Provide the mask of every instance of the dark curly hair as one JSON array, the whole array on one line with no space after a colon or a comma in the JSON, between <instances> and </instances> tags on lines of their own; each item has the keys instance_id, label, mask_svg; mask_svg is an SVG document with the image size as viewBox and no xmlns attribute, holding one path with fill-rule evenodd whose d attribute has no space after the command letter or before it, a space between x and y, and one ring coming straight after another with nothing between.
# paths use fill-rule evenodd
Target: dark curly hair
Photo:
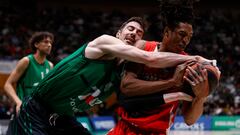
<instances>
[{"instance_id":1,"label":"dark curly hair","mask_svg":"<svg viewBox=\"0 0 240 135\"><path fill-rule=\"evenodd\" d=\"M46 38L49 37L52 41L53 43L54 39L54 35L53 34L49 32L44 31L42 32L37 32L33 34L29 40L29 43L30 47L33 52L36 52L37 48L36 49L35 44L40 42Z\"/></svg>"},{"instance_id":2,"label":"dark curly hair","mask_svg":"<svg viewBox=\"0 0 240 135\"><path fill-rule=\"evenodd\" d=\"M166 26L172 30L174 30L179 24L181 22L192 24L193 24L194 19L193 6L194 1L192 0L159 0L160 4L160 8L161 18L163 25L163 27L167 27Z\"/></svg>"}]
</instances>

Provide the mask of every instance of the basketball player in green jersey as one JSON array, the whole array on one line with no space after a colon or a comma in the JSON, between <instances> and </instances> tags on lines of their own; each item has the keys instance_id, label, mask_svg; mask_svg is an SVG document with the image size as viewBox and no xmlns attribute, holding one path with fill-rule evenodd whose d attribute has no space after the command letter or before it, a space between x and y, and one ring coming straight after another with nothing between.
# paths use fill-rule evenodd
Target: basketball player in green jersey
<instances>
[{"instance_id":1,"label":"basketball player in green jersey","mask_svg":"<svg viewBox=\"0 0 240 135\"><path fill-rule=\"evenodd\" d=\"M125 25L117 36L118 38L108 35L103 35L87 43L83 44L80 48L57 64L35 89L32 95L23 102L18 117L14 118L13 125L17 128L7 133L12 135L19 134L32 134L37 135L52 134L56 135L61 134L74 134L89 135L90 133L79 123L78 123L74 117L74 113L84 111L97 104L101 103L115 90L119 88L119 80L116 75L117 71L116 70L120 59L123 59L148 65L148 66L162 68L173 66L191 60L210 61L199 56L187 56L164 52L147 52L127 44L136 43L136 36L141 38L142 34L143 28L138 22L129 22L126 26ZM135 36L128 37L129 34Z\"/></svg>"},{"instance_id":2,"label":"basketball player in green jersey","mask_svg":"<svg viewBox=\"0 0 240 135\"><path fill-rule=\"evenodd\" d=\"M46 56L50 54L54 37L52 33L46 32L35 32L37 33L33 34L29 41L30 46L33 52L35 53L24 57L20 60L15 68L11 73L5 84L4 89L8 96L13 100L16 105L16 112L18 112L22 103L23 98L30 95L33 91L33 88L37 86L42 79L43 79L53 66L51 62L46 59ZM14 86L16 85L17 86L16 91L14 87Z\"/></svg>"}]
</instances>

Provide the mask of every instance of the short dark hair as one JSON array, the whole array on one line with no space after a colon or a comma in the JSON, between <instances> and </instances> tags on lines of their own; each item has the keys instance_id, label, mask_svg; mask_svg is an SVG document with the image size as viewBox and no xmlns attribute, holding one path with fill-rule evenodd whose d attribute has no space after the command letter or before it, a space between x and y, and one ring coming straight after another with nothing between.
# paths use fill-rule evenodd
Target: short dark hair
<instances>
[{"instance_id":1,"label":"short dark hair","mask_svg":"<svg viewBox=\"0 0 240 135\"><path fill-rule=\"evenodd\" d=\"M35 44L40 42L46 38L48 38L49 37L52 41L53 43L54 39L54 35L53 34L49 32L44 31L42 32L35 32L31 37L29 40L29 44L32 51L36 52L37 48L36 49Z\"/></svg>"},{"instance_id":2,"label":"short dark hair","mask_svg":"<svg viewBox=\"0 0 240 135\"><path fill-rule=\"evenodd\" d=\"M130 22L136 22L140 24L144 31L148 30L147 29L147 22L141 17L131 17L131 18L124 22L119 29L120 30L121 30Z\"/></svg>"},{"instance_id":3,"label":"short dark hair","mask_svg":"<svg viewBox=\"0 0 240 135\"><path fill-rule=\"evenodd\" d=\"M163 27L167 27L166 26L172 30L173 30L178 26L180 22L188 23L193 25L194 17L193 9L193 5L194 1L192 0L159 0L160 2L160 6L161 18L163 25Z\"/></svg>"}]
</instances>

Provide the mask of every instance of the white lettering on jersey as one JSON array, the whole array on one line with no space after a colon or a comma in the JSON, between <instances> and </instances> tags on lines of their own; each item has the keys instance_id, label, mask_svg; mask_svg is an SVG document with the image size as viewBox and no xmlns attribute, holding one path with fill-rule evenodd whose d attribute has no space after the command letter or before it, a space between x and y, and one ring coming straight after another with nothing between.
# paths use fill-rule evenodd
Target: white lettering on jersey
<instances>
[{"instance_id":1,"label":"white lettering on jersey","mask_svg":"<svg viewBox=\"0 0 240 135\"><path fill-rule=\"evenodd\" d=\"M44 77L44 72L41 72L41 79L45 78Z\"/></svg>"},{"instance_id":2,"label":"white lettering on jersey","mask_svg":"<svg viewBox=\"0 0 240 135\"><path fill-rule=\"evenodd\" d=\"M36 82L38 83L34 83L33 85L34 87L38 85L40 83Z\"/></svg>"},{"instance_id":3,"label":"white lettering on jersey","mask_svg":"<svg viewBox=\"0 0 240 135\"><path fill-rule=\"evenodd\" d=\"M78 108L77 110L76 99L77 99L81 101L83 101L87 104L91 106L95 106L94 105L103 103L103 101L102 101L97 97L101 94L101 90L98 88L96 87L98 86L93 86L92 88L93 92L85 94L86 95L78 95L77 98L70 98L70 105L72 106L72 110L75 112L78 112L79 110ZM106 84L103 91L105 92L109 90L113 85L113 84L114 83L110 82Z\"/></svg>"},{"instance_id":4,"label":"white lettering on jersey","mask_svg":"<svg viewBox=\"0 0 240 135\"><path fill-rule=\"evenodd\" d=\"M49 70L50 69L46 68L46 74L48 74Z\"/></svg>"}]
</instances>

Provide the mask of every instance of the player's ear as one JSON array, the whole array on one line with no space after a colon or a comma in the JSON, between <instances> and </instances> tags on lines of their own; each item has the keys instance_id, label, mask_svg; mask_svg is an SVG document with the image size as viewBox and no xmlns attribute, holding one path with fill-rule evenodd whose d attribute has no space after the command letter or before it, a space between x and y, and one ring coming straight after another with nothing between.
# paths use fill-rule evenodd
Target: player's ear
<instances>
[{"instance_id":1,"label":"player's ear","mask_svg":"<svg viewBox=\"0 0 240 135\"><path fill-rule=\"evenodd\" d=\"M116 32L116 37L119 38L120 36L120 30L118 30L117 34Z\"/></svg>"},{"instance_id":2,"label":"player's ear","mask_svg":"<svg viewBox=\"0 0 240 135\"><path fill-rule=\"evenodd\" d=\"M165 27L164 30L164 36L169 37L169 36L170 32L169 34L170 30L168 27Z\"/></svg>"},{"instance_id":3,"label":"player's ear","mask_svg":"<svg viewBox=\"0 0 240 135\"><path fill-rule=\"evenodd\" d=\"M36 49L37 47L38 49L39 44L37 41L34 45Z\"/></svg>"}]
</instances>

